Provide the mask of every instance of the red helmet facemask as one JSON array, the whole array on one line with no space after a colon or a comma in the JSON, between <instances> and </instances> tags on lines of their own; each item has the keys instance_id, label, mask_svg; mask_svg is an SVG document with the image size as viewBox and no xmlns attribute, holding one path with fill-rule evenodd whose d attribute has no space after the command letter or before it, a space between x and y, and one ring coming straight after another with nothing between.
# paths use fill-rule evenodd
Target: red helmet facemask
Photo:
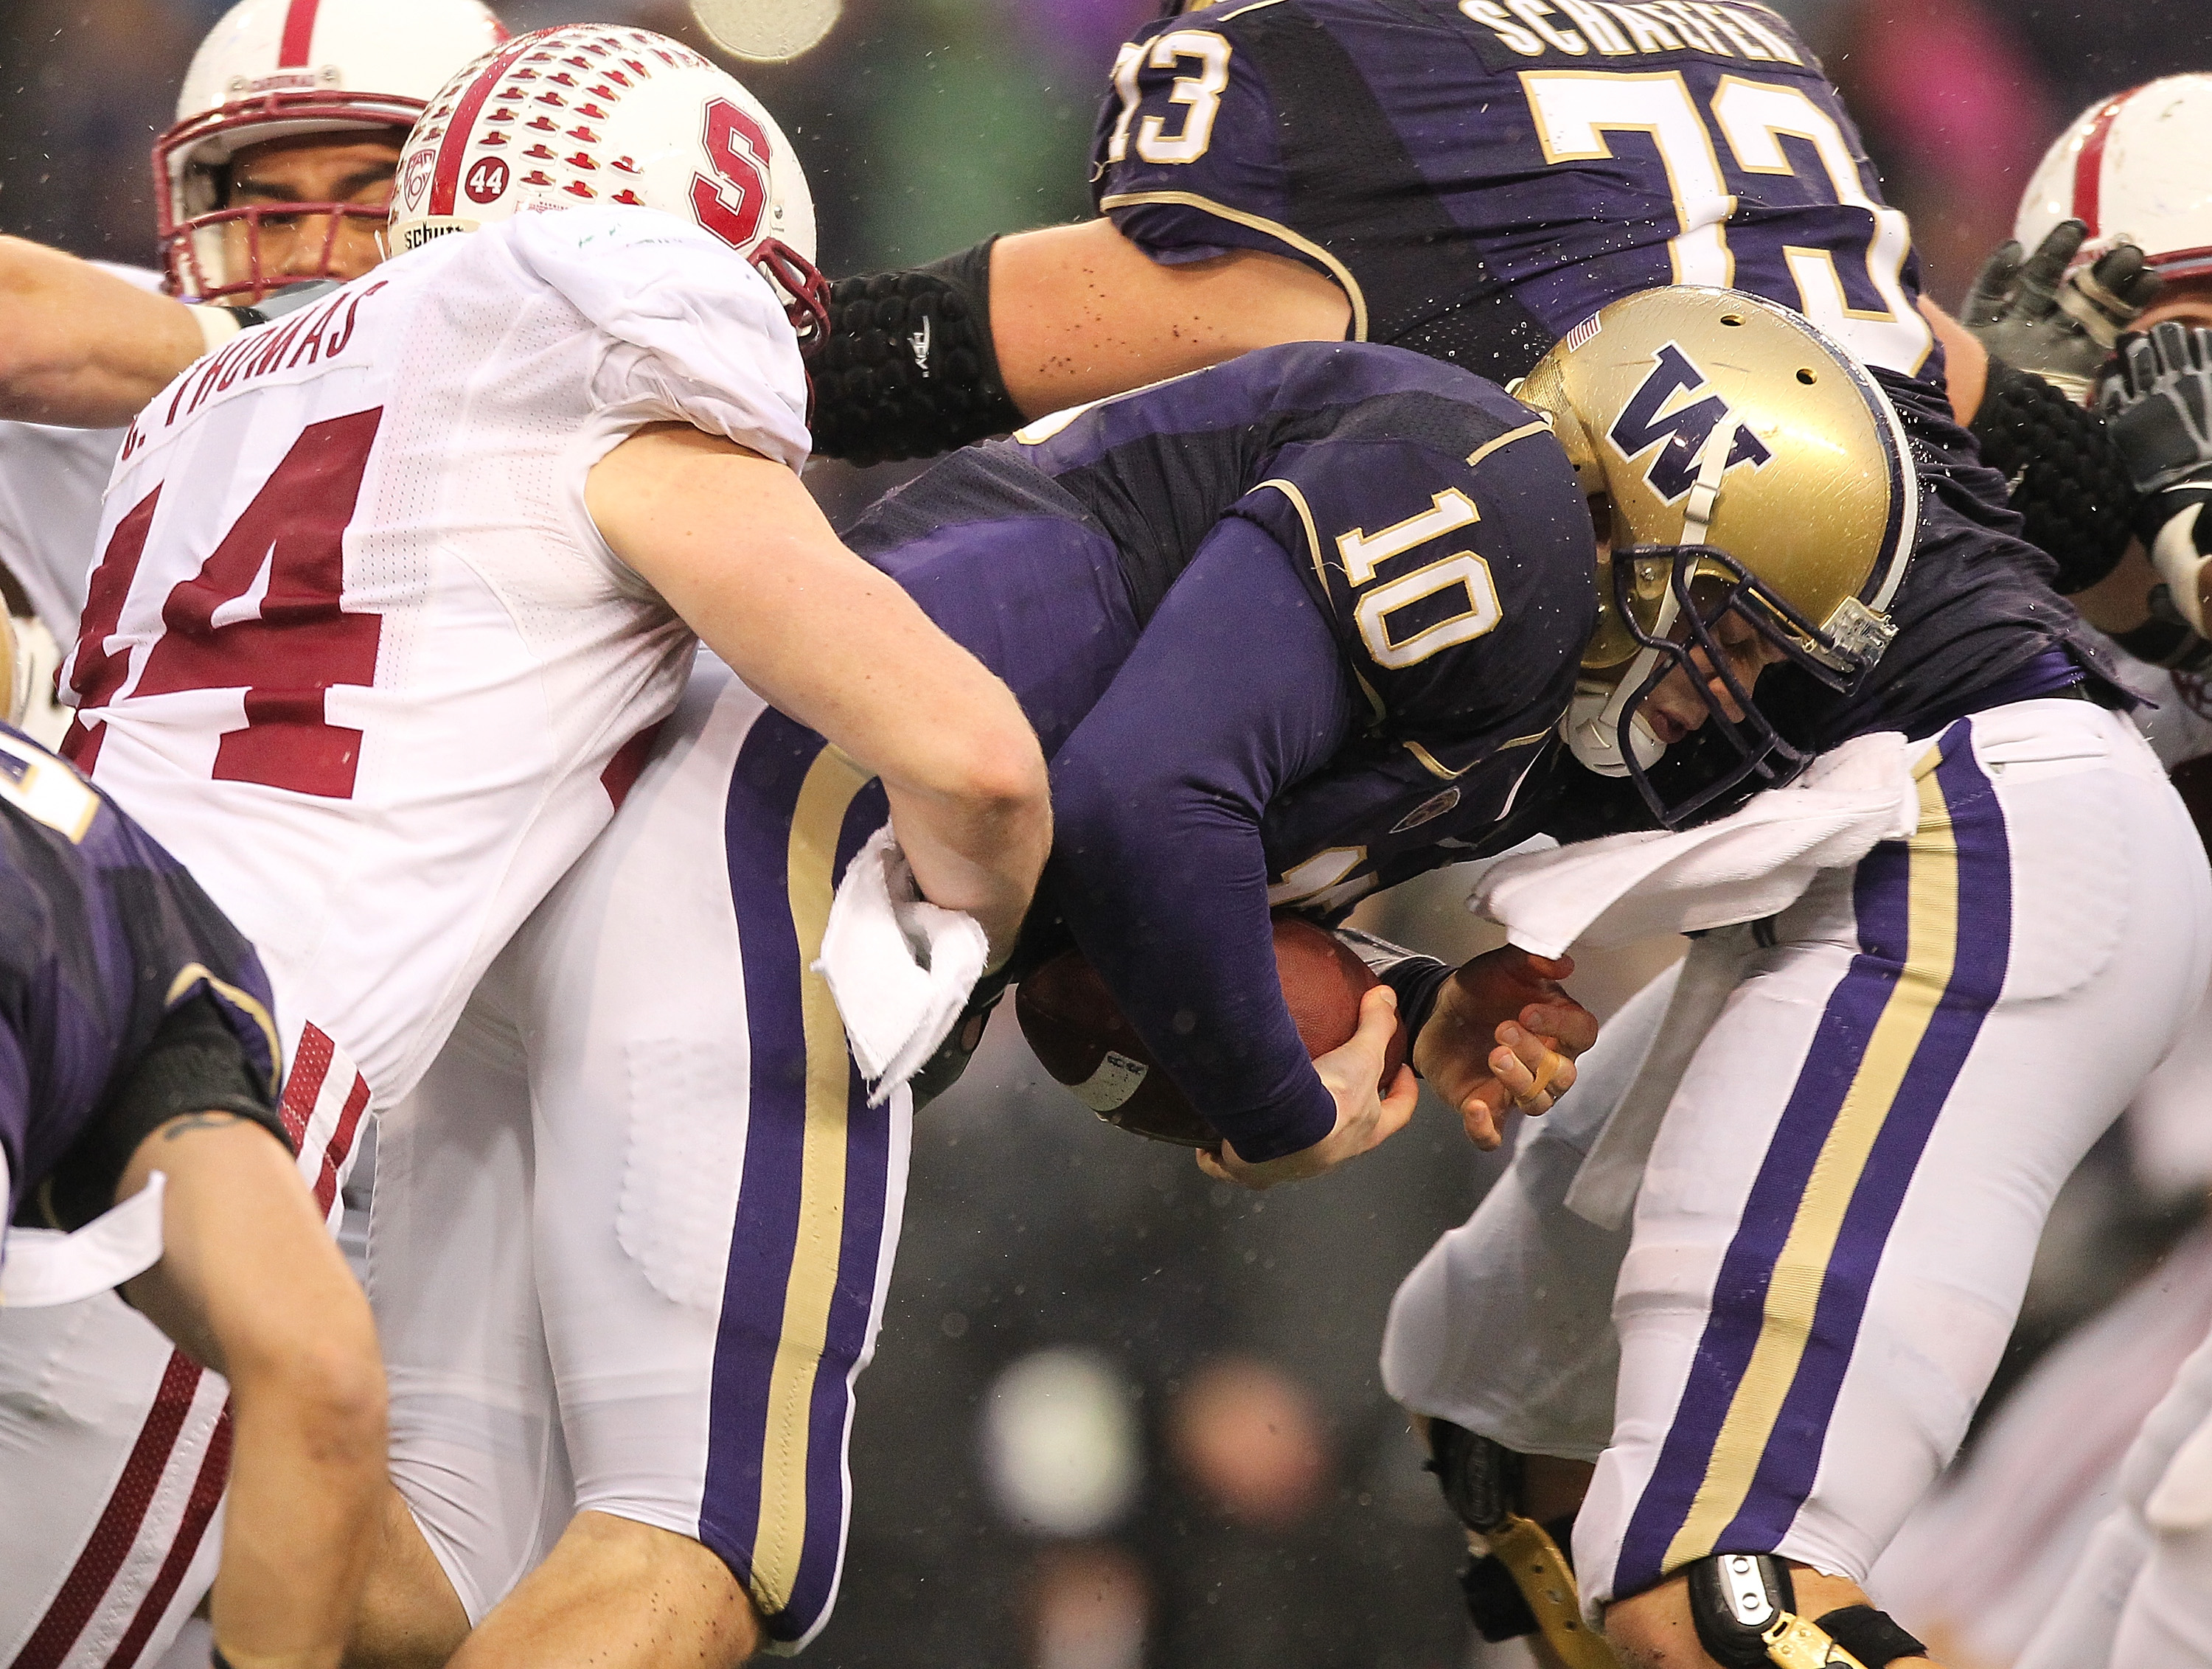
<instances>
[{"instance_id":1,"label":"red helmet facemask","mask_svg":"<svg viewBox=\"0 0 2212 1669\"><path fill-rule=\"evenodd\" d=\"M252 136L266 129L269 138L324 137L335 144L383 134L401 141L423 107L423 101L394 95L364 96L336 91L307 90L259 93L179 123L157 139L151 155L157 182L158 236L167 292L208 302L258 295L286 284L349 276L331 270L343 227L357 222L366 232L380 231L388 218L389 194L380 204L327 201L270 203L234 208L218 203L198 213L179 213L197 172L204 181L227 166L191 161L192 150L225 135L235 135L232 156L264 141ZM267 271L261 236L264 223L319 220L323 222L319 248L309 264L289 263L282 274Z\"/></svg>"}]
</instances>

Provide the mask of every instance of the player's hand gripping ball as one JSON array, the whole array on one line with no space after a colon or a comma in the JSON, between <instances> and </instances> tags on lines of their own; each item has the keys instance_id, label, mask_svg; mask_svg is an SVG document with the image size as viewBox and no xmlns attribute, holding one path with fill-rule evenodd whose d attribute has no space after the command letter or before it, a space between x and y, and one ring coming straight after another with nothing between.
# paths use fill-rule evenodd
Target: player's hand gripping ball
<instances>
[{"instance_id":1,"label":"player's hand gripping ball","mask_svg":"<svg viewBox=\"0 0 2212 1669\"><path fill-rule=\"evenodd\" d=\"M1575 1080L1574 1059L1595 1042L1597 1020L1558 984L1574 970L1571 958L1543 959L1509 945L1470 960L1446 981L1413 1051L1416 1067L1445 1101L1460 1111L1469 1138L1479 1148L1493 1149L1502 1141L1502 1121L1509 1108L1532 1114L1546 1112Z\"/></svg>"},{"instance_id":2,"label":"player's hand gripping ball","mask_svg":"<svg viewBox=\"0 0 2212 1669\"><path fill-rule=\"evenodd\" d=\"M1218 1152L1223 1138L1195 1110L1152 1057L1082 953L1070 950L1023 980L1016 992L1016 1015L1032 1050L1048 1072L1106 1122L1152 1139ZM1361 1000L1378 981L1356 954L1327 931L1295 917L1279 917L1274 923L1274 949L1285 1003L1310 1055L1317 1058L1345 1045L1358 1028ZM1405 1028L1401 1023L1388 1052L1380 1086L1387 1091L1407 1053Z\"/></svg>"}]
</instances>

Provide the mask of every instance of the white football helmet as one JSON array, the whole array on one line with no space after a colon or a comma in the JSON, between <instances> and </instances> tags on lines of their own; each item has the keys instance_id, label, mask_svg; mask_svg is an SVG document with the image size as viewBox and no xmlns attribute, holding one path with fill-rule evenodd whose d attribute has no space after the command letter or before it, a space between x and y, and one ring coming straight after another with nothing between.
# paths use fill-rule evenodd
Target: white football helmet
<instances>
[{"instance_id":1,"label":"white football helmet","mask_svg":"<svg viewBox=\"0 0 2212 1669\"><path fill-rule=\"evenodd\" d=\"M177 122L153 147L161 240L169 291L207 300L261 289L258 226L266 216L328 215L323 256L325 267L342 219L381 222L384 210L359 205L320 203L225 208L228 165L239 150L264 142L323 132L410 129L454 69L508 37L496 17L480 0L243 0L223 16L198 47L183 82ZM247 226L243 261L235 260L228 228L235 222Z\"/></svg>"},{"instance_id":2,"label":"white football helmet","mask_svg":"<svg viewBox=\"0 0 2212 1669\"><path fill-rule=\"evenodd\" d=\"M404 149L388 237L395 252L509 216L600 203L650 208L693 222L746 257L787 295L793 324L810 343L827 332L826 286L812 264L816 228L811 195L798 159L772 116L738 80L678 42L644 29L617 25L569 25L518 37L462 70L437 94Z\"/></svg>"},{"instance_id":3,"label":"white football helmet","mask_svg":"<svg viewBox=\"0 0 2212 1669\"><path fill-rule=\"evenodd\" d=\"M2212 274L2212 74L2180 74L2151 82L2100 101L2083 112L2051 146L2033 177L2018 210L2014 236L2030 251L2063 219L2080 218L2089 229L2075 265L2093 260L2121 240L2141 246L2151 267L2169 282Z\"/></svg>"}]
</instances>

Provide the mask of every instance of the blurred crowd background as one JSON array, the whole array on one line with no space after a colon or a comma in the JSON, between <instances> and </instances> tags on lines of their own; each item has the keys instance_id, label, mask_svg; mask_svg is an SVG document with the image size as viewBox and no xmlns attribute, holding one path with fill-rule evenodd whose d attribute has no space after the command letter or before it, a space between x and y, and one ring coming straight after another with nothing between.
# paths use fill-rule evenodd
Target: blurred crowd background
<instances>
[{"instance_id":1,"label":"blurred crowd background","mask_svg":"<svg viewBox=\"0 0 2212 1669\"><path fill-rule=\"evenodd\" d=\"M1257 1198L1205 1180L1183 1152L1140 1143L1102 1126L1042 1077L1004 1015L964 1084L919 1121L904 1240L878 1361L861 1384L851 1553L837 1617L808 1659L819 1668L1034 1665L1042 1669L1442 1669L1474 1656L1454 1583L1460 1542L1374 1369L1383 1311L1399 1278L1442 1229L1462 1220L1498 1169L1434 1104L1381 1152L1325 1180ZM992 233L1084 215L1090 132L1117 41L1155 11L1154 0L848 0L836 31L796 64L738 67L801 148L821 220L820 266L832 276L933 258ZM1955 306L2048 141L2090 100L2161 73L2212 69L2212 6L2185 0L1781 0L1842 85L1896 203L1911 214L1933 295ZM151 254L150 141L169 121L185 62L228 0L5 0L0 6L0 229L108 259L144 264ZM2008 1374L2158 1261L2201 1211L2202 1177L2144 1174L2118 1136L2094 1155L2056 1219ZM1487 946L1462 909L1463 876L1382 901L1370 926L1443 955ZM707 46L677 0L505 0L511 27L620 15ZM1580 993L1603 1014L1662 966L1675 947L1653 944L1585 969ZM835 507L849 507L896 477L825 468L811 478Z\"/></svg>"}]
</instances>

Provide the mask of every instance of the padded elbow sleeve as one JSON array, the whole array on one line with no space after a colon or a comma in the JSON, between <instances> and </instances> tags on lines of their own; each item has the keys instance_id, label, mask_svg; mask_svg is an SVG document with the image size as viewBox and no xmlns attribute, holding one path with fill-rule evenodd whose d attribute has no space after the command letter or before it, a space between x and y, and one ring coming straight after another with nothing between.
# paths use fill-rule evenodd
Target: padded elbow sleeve
<instances>
[{"instance_id":1,"label":"padded elbow sleeve","mask_svg":"<svg viewBox=\"0 0 2212 1669\"><path fill-rule=\"evenodd\" d=\"M831 285L830 337L813 367L816 399L811 422L816 453L861 464L932 456L1018 427L1022 422L1000 374L990 322L989 278L993 240L917 269L839 280Z\"/></svg>"},{"instance_id":2,"label":"padded elbow sleeve","mask_svg":"<svg viewBox=\"0 0 2212 1669\"><path fill-rule=\"evenodd\" d=\"M2064 595L2083 591L2108 575L2124 555L2130 537L2130 515L2136 495L2101 414L2073 402L2044 379L1991 359L1985 393L1972 426L1985 461L2010 482L2011 506L2024 517L2026 537L2050 554L2059 566L2055 587Z\"/></svg>"}]
</instances>

